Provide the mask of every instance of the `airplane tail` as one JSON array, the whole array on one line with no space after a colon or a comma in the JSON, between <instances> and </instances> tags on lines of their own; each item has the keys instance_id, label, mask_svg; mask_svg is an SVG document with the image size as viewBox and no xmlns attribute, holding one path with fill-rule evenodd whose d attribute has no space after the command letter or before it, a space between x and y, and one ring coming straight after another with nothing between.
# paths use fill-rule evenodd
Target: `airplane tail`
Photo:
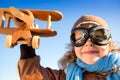
<instances>
[{"instance_id":1,"label":"airplane tail","mask_svg":"<svg viewBox=\"0 0 120 80\"><path fill-rule=\"evenodd\" d=\"M18 26L19 28L23 27L22 28L24 27L27 28L28 26L28 28L32 27L32 26L34 22L34 17L31 11L29 10L18 10L13 7L10 7L9 10L12 14L13 16L14 14L13 20L16 26Z\"/></svg>"}]
</instances>

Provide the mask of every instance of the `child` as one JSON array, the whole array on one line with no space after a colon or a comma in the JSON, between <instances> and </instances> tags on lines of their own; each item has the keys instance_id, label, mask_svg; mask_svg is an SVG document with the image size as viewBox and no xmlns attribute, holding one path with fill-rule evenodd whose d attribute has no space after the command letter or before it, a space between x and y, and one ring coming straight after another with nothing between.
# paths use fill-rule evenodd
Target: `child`
<instances>
[{"instance_id":1,"label":"child","mask_svg":"<svg viewBox=\"0 0 120 80\"><path fill-rule=\"evenodd\" d=\"M20 46L21 50L21 55L20 60L18 63L18 67L21 80L119 80L120 78L120 54L118 53L113 53L119 51L119 50L114 44L114 42L112 42L112 37L110 31L106 22L102 19L96 16L90 15L86 15L79 18L74 25L71 31L71 34L70 38L71 42L69 46L71 47L69 51L61 58L58 64L60 68L60 70L54 70L50 68L45 68L40 65L40 57L35 54L35 50L31 47L29 47L26 45L22 45Z\"/></svg>"}]
</instances>

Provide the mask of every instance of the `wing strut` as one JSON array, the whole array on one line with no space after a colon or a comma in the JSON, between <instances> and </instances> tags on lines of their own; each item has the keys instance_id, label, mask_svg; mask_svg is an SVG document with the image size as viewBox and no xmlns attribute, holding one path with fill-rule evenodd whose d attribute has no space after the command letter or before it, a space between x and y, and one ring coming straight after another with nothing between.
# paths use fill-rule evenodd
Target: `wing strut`
<instances>
[{"instance_id":1,"label":"wing strut","mask_svg":"<svg viewBox=\"0 0 120 80\"><path fill-rule=\"evenodd\" d=\"M4 26L5 16L3 15L5 15L3 11L2 13L2 19L0 25L0 27L3 27Z\"/></svg>"},{"instance_id":2,"label":"wing strut","mask_svg":"<svg viewBox=\"0 0 120 80\"><path fill-rule=\"evenodd\" d=\"M51 15L49 13L48 18L47 25L47 29L51 29Z\"/></svg>"}]
</instances>

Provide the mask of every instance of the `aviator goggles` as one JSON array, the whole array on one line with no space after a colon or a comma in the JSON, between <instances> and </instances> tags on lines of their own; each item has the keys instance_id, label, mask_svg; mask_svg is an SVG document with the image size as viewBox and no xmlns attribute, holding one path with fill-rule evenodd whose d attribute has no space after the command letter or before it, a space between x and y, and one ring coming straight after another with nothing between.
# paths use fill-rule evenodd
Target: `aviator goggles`
<instances>
[{"instance_id":1,"label":"aviator goggles","mask_svg":"<svg viewBox=\"0 0 120 80\"><path fill-rule=\"evenodd\" d=\"M95 26L88 29L89 28L79 28L79 27L72 30L71 37L70 35L71 42L74 46L79 47L85 44L88 39L90 39L92 43L93 43L100 46L105 45L109 43L111 39L111 36L110 31L104 28L102 27L104 26Z\"/></svg>"}]
</instances>

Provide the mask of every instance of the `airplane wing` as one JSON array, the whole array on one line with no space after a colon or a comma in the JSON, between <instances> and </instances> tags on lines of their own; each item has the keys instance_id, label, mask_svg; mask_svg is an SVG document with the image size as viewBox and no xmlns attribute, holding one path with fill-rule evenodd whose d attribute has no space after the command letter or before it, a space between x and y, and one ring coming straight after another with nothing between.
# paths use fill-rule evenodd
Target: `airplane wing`
<instances>
[{"instance_id":1,"label":"airplane wing","mask_svg":"<svg viewBox=\"0 0 120 80\"><path fill-rule=\"evenodd\" d=\"M3 15L3 12L9 12L9 13L15 14L15 16L20 17L23 15L22 12L18 11L21 10L21 11L25 11L28 10L32 12L35 18L39 19L39 20L47 21L48 18L48 15L51 15L51 21L58 21L58 20L61 20L63 16L62 13L56 10L31 10L31 9L18 9L18 10L15 8L14 7L10 7L10 8L0 8L0 17L1 17L1 15ZM24 16L28 17L29 18L27 15L24 14ZM17 13L19 13L18 15ZM15 13L14 12L15 12ZM17 15L16 15L17 14Z\"/></svg>"},{"instance_id":2,"label":"airplane wing","mask_svg":"<svg viewBox=\"0 0 120 80\"><path fill-rule=\"evenodd\" d=\"M17 28L0 28L0 34L11 35L16 31L20 30Z\"/></svg>"},{"instance_id":3,"label":"airplane wing","mask_svg":"<svg viewBox=\"0 0 120 80\"><path fill-rule=\"evenodd\" d=\"M32 35L37 35L43 37L47 37L54 36L58 33L56 31L49 29L33 29L35 28L31 29L27 29L15 28L0 28L0 34L11 35L15 32L21 30L26 30L30 31Z\"/></svg>"},{"instance_id":4,"label":"airplane wing","mask_svg":"<svg viewBox=\"0 0 120 80\"><path fill-rule=\"evenodd\" d=\"M35 18L39 19L40 20L47 21L48 20L48 16L51 15L51 21L56 21L61 20L63 16L61 12L57 11L53 10L55 11L49 10L30 10L33 14Z\"/></svg>"},{"instance_id":5,"label":"airplane wing","mask_svg":"<svg viewBox=\"0 0 120 80\"><path fill-rule=\"evenodd\" d=\"M48 37L57 35L57 32L53 30L49 29L30 29L30 30L32 34L33 35L37 35L43 37Z\"/></svg>"}]
</instances>

